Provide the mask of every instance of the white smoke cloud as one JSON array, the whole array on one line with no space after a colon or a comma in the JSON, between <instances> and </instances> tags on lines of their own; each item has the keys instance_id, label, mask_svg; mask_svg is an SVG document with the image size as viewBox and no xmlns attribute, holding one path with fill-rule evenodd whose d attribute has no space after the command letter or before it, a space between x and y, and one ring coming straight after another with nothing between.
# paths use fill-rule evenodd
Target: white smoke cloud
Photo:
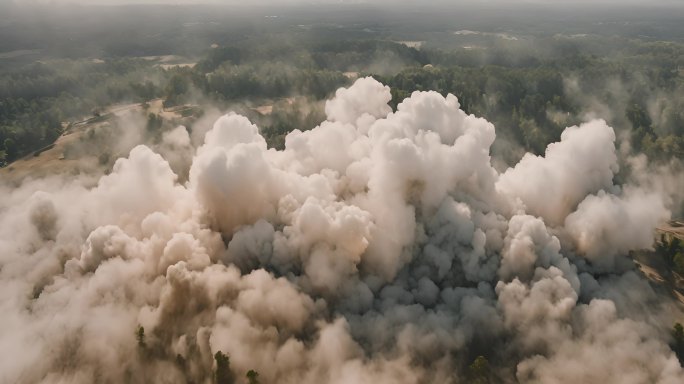
<instances>
[{"instance_id":1,"label":"white smoke cloud","mask_svg":"<svg viewBox=\"0 0 684 384\"><path fill-rule=\"evenodd\" d=\"M562 133L560 142L549 144L544 157L526 154L516 166L503 173L497 184L498 188L506 195L518 198L524 205L525 211L542 217L552 225L560 224L585 196L612 187L612 180L618 169L615 145L615 132L602 120L596 120L577 127L568 128Z\"/></svg>"},{"instance_id":2,"label":"white smoke cloud","mask_svg":"<svg viewBox=\"0 0 684 384\"><path fill-rule=\"evenodd\" d=\"M217 350L229 354L232 373L240 381L248 370L255 369L264 383L386 383L463 382L473 356L484 355L490 360L494 377L504 382L589 382L672 383L684 381L684 372L667 344L670 314L661 313L670 299L658 295L629 265L628 252L651 247L653 227L668 217L673 198L666 186L649 188L639 180L630 185L614 185L613 176L618 171L614 131L601 120L566 129L560 142L550 145L543 157L526 155L519 164L501 174L494 169L488 152L496 136L493 124L461 111L456 97L417 91L391 112L389 89L368 77L341 91L326 105L327 121L310 131L289 133L282 151L268 149L256 126L234 113L218 119L195 152L188 132L182 126L164 135L156 151L138 145L93 187L77 177L33 180L15 188L1 186L0 220L0 352L0 382L211 382ZM138 326L144 327L144 341L135 340ZM187 183L172 170L188 170Z\"/></svg>"},{"instance_id":3,"label":"white smoke cloud","mask_svg":"<svg viewBox=\"0 0 684 384\"><path fill-rule=\"evenodd\" d=\"M665 207L660 196L653 193L649 194L639 191L627 190L624 196L619 197L601 191L596 195L589 195L580 203L576 211L569 215L565 221L565 227L577 243L577 250L585 255L589 259L610 270L614 268L612 259L616 256L626 254L629 250L650 248L653 243L653 235L643 230L643 227L654 228L664 221L669 217L669 212Z\"/></svg>"}]
</instances>

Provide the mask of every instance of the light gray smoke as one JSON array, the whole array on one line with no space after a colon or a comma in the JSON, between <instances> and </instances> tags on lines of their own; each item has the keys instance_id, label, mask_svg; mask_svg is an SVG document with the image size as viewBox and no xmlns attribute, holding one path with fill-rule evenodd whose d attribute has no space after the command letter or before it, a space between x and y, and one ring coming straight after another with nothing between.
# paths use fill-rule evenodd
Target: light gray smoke
<instances>
[{"instance_id":1,"label":"light gray smoke","mask_svg":"<svg viewBox=\"0 0 684 384\"><path fill-rule=\"evenodd\" d=\"M389 87L364 77L326 104L327 121L312 130L289 133L283 151L268 148L256 125L233 113L218 119L196 152L184 127L167 133L157 151L138 145L91 189L75 178L55 177L25 182L18 188L1 187L0 218L0 383L212 382L217 350L230 355L230 368L240 383L248 369L257 370L262 383L467 383L469 363L479 354L488 357L496 381L535 383L684 383L682 368L667 344L675 308L670 299L657 294L635 268L626 253L652 247L654 227L670 215L666 188L613 184L618 167L613 129L601 120L566 129L560 141L549 146L544 157L526 155L516 166L501 174L492 167L489 150L496 136L493 124L462 111L455 96L417 91L391 112ZM189 170L189 181L180 184L169 163ZM145 330L142 343L135 339L139 325Z\"/></svg>"}]
</instances>

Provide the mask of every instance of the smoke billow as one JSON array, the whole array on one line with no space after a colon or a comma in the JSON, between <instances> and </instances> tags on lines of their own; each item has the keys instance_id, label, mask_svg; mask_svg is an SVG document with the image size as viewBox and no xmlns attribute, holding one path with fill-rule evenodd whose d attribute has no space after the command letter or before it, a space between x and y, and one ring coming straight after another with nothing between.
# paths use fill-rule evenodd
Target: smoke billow
<instances>
[{"instance_id":1,"label":"smoke billow","mask_svg":"<svg viewBox=\"0 0 684 384\"><path fill-rule=\"evenodd\" d=\"M490 122L462 112L456 97L416 91L391 112L389 89L369 77L341 90L326 105L327 120L312 130L289 133L282 151L268 148L256 125L234 113L219 118L196 151L184 127L167 133L156 152L138 145L92 188L73 178L52 177L3 188L0 215L0 382L92 383L97 382L211 382L215 368L214 355L218 350L230 355L230 369L239 382L252 368L264 383L384 383L465 382L470 379L468 366L478 354L488 358L493 381L545 383L683 383L684 372L668 344L674 305L650 287L627 256L630 251L652 247L654 226L669 217L669 199L662 189L645 183L614 185L618 166L613 129L600 120L565 129L560 142L549 145L544 157L529 155L503 173L496 172L489 155L496 131ZM170 165L188 170L188 181L182 184Z\"/></svg>"}]
</instances>

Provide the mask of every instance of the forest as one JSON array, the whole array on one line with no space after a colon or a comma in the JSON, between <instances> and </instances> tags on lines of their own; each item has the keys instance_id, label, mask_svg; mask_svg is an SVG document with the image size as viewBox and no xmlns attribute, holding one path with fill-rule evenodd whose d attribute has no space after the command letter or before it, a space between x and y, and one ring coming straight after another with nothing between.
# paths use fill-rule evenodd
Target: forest
<instances>
[{"instance_id":1,"label":"forest","mask_svg":"<svg viewBox=\"0 0 684 384\"><path fill-rule=\"evenodd\" d=\"M309 100L296 106L282 102L271 116L258 116L270 143L282 142L284 135L294 129L310 129L322 120L321 105L302 111L302 107L328 98L338 88L361 76L372 76L392 88L392 108L415 90L432 90L456 95L465 111L488 119L496 124L503 137L519 145L522 150L542 154L548 143L557 141L564 127L584 121L588 116L604 118L619 131L628 132L632 149L661 162L684 155L684 45L676 42L655 42L597 36L577 38L558 37L539 41L542 51L514 48L495 42L488 49L452 48L426 44L423 48L392 41L372 39L331 40L324 37L299 45L282 36L265 35L239 44L208 48L194 66L161 66L156 59L128 57L97 59L66 59L39 61L17 68L6 68L0 74L0 155L5 164L52 143L68 123L85 119L114 104L143 102L162 97L166 108L184 104L213 105L223 109L239 104L273 103L281 99Z\"/></svg>"},{"instance_id":2,"label":"forest","mask_svg":"<svg viewBox=\"0 0 684 384\"><path fill-rule=\"evenodd\" d=\"M666 1L615 7L614 2L478 1L331 1L259 1L255 4L159 0L143 5L113 5L108 2L18 0L0 3L0 265L0 351L13 359L0 359L0 382L269 384L374 383L528 383L673 384L684 380L684 11Z\"/></svg>"}]
</instances>

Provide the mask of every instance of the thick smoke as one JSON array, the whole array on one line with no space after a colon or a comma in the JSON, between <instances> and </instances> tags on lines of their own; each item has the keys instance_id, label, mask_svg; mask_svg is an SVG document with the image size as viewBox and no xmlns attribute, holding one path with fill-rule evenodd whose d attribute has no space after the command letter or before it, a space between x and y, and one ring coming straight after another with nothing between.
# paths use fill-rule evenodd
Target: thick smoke
<instances>
[{"instance_id":1,"label":"thick smoke","mask_svg":"<svg viewBox=\"0 0 684 384\"><path fill-rule=\"evenodd\" d=\"M248 370L255 369L263 383L383 383L468 382L468 366L478 354L489 359L493 381L545 383L684 383L684 372L668 345L673 305L649 286L627 256L630 251L651 248L654 226L669 217L669 199L660 188L613 184L618 168L614 130L601 120L566 129L560 141L549 146L544 157L529 155L502 174L493 169L489 153L496 134L492 124L462 111L455 96L417 91L391 112L389 89L369 77L341 90L326 105L327 120L313 130L290 132L282 152L268 148L256 125L233 113L219 118L195 151L184 127L167 133L156 153L144 146L136 147L91 189L75 178L56 177L26 182L18 188L2 188L0 219L0 383L212 382L217 350L229 355L231 372L240 383ZM169 163L189 170L188 182L181 184ZM135 336L141 326L145 337Z\"/></svg>"}]
</instances>

